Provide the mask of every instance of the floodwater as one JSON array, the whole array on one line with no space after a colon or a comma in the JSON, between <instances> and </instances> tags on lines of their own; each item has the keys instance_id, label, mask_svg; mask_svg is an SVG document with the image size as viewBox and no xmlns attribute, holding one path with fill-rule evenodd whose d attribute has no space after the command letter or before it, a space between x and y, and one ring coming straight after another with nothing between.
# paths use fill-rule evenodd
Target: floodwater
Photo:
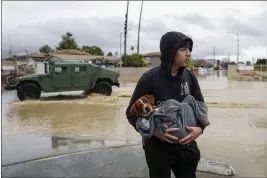
<instances>
[{"instance_id":1,"label":"floodwater","mask_svg":"<svg viewBox=\"0 0 267 178\"><path fill-rule=\"evenodd\" d=\"M2 97L2 165L6 165L24 161L37 159L50 156L92 149L123 145L134 145L142 143L140 136L130 125L125 116L125 110L129 101L129 97L134 88L135 83L127 83L118 88L115 87L113 95L108 97L94 95L84 98L74 96L80 92L71 92L72 97L54 97L59 94L42 94L43 98L41 101L37 101L19 102L15 92L3 92ZM220 71L198 76L201 89L209 107L209 117L211 124L205 131L203 135L198 138L198 144L201 150L202 158L205 158L231 164L236 171L236 177L267 177L267 83L259 82L240 82L227 80L227 73Z\"/></svg>"}]
</instances>

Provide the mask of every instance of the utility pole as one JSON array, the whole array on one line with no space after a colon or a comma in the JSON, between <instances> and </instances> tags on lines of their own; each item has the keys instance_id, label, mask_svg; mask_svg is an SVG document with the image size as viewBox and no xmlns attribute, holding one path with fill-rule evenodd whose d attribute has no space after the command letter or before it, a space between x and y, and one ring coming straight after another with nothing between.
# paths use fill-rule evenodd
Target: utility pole
<instances>
[{"instance_id":1,"label":"utility pole","mask_svg":"<svg viewBox=\"0 0 267 178\"><path fill-rule=\"evenodd\" d=\"M140 33L141 19L143 6L143 2L142 0L140 13L139 20L138 33L137 47L137 55L139 55L139 48L140 40L139 42L140 38Z\"/></svg>"},{"instance_id":2,"label":"utility pole","mask_svg":"<svg viewBox=\"0 0 267 178\"><path fill-rule=\"evenodd\" d=\"M213 58L215 61L215 46L213 46Z\"/></svg>"},{"instance_id":3,"label":"utility pole","mask_svg":"<svg viewBox=\"0 0 267 178\"><path fill-rule=\"evenodd\" d=\"M127 41L127 29L128 19L128 15L129 1L127 1L127 8L125 18L125 26L124 31L125 31L124 46L124 54L125 62L125 66L127 66L127 57L126 53L127 49L126 51Z\"/></svg>"},{"instance_id":4,"label":"utility pole","mask_svg":"<svg viewBox=\"0 0 267 178\"><path fill-rule=\"evenodd\" d=\"M10 38L8 36L9 44L9 55L12 56L13 56L12 48Z\"/></svg>"},{"instance_id":5,"label":"utility pole","mask_svg":"<svg viewBox=\"0 0 267 178\"><path fill-rule=\"evenodd\" d=\"M122 42L121 41L123 32L121 32L120 35L120 68L122 64L122 58L121 45Z\"/></svg>"},{"instance_id":6,"label":"utility pole","mask_svg":"<svg viewBox=\"0 0 267 178\"><path fill-rule=\"evenodd\" d=\"M237 65L239 61L239 34L234 32L228 32L226 33L231 33L236 35L237 37Z\"/></svg>"},{"instance_id":7,"label":"utility pole","mask_svg":"<svg viewBox=\"0 0 267 178\"><path fill-rule=\"evenodd\" d=\"M214 66L216 64L215 53L215 46L213 46L213 54Z\"/></svg>"},{"instance_id":8,"label":"utility pole","mask_svg":"<svg viewBox=\"0 0 267 178\"><path fill-rule=\"evenodd\" d=\"M239 35L240 34L236 33L237 37L237 65L239 61Z\"/></svg>"}]
</instances>

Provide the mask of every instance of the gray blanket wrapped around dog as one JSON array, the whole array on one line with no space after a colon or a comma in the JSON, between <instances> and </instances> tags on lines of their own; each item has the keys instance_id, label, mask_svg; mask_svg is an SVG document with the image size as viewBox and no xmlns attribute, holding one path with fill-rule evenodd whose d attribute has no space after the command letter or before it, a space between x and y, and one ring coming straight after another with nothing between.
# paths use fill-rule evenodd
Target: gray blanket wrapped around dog
<instances>
[{"instance_id":1,"label":"gray blanket wrapped around dog","mask_svg":"<svg viewBox=\"0 0 267 178\"><path fill-rule=\"evenodd\" d=\"M164 133L167 128L163 125L167 123L171 123L168 128L179 128L180 131L169 133L179 138L179 140L189 134L188 129L187 131L186 126L192 127L196 126L200 124L205 127L210 124L207 113L208 109L205 103L201 102L195 100L193 96L189 95L181 102L179 102L175 99L171 99L164 101L159 104L159 109L155 111L150 115L148 120L144 118L138 118L136 125L137 130L141 135L145 139L150 138L155 133L155 129L158 128L161 133Z\"/></svg>"}]
</instances>

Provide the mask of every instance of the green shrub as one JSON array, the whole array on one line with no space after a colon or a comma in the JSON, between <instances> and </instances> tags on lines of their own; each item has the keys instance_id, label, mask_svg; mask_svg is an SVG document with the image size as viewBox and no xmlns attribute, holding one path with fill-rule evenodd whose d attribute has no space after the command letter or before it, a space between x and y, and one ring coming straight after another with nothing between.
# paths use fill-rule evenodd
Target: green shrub
<instances>
[{"instance_id":1,"label":"green shrub","mask_svg":"<svg viewBox=\"0 0 267 178\"><path fill-rule=\"evenodd\" d=\"M146 65L145 61L143 60L141 55L133 54L131 55L127 55L127 59L125 59L124 55L122 58L124 68L125 67L145 67Z\"/></svg>"}]
</instances>

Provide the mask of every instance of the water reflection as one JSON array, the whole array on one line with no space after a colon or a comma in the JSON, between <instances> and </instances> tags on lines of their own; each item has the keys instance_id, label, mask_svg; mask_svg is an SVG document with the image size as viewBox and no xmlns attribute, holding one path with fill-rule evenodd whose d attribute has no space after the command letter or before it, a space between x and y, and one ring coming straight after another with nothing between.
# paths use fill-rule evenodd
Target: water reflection
<instances>
[{"instance_id":1,"label":"water reflection","mask_svg":"<svg viewBox=\"0 0 267 178\"><path fill-rule=\"evenodd\" d=\"M95 139L85 138L87 137L82 138L78 137L79 138L74 138L55 136L51 136L51 145L53 149L57 149L57 150L64 146L67 146L69 150L79 150L79 147L83 147L85 146L89 148L94 148L109 147L123 145L131 145L140 143L139 141L127 140L111 140L99 139Z\"/></svg>"},{"instance_id":2,"label":"water reflection","mask_svg":"<svg viewBox=\"0 0 267 178\"><path fill-rule=\"evenodd\" d=\"M94 138L113 139L126 139L131 137L134 138L132 134L131 129L125 117L125 108L115 105L106 105L99 103L90 104L60 103L47 102L35 103L30 103L14 105L8 117L4 118L6 120L3 129L3 135L7 135L17 133L47 133L51 135L60 134L65 134L84 135L88 137L93 136Z\"/></svg>"},{"instance_id":3,"label":"water reflection","mask_svg":"<svg viewBox=\"0 0 267 178\"><path fill-rule=\"evenodd\" d=\"M229 73L225 70L218 70L214 71L200 72L194 72L198 79L201 80L213 81L224 80L224 81L227 80L228 74Z\"/></svg>"},{"instance_id":4,"label":"water reflection","mask_svg":"<svg viewBox=\"0 0 267 178\"><path fill-rule=\"evenodd\" d=\"M137 140L112 140L96 139L92 139L86 136L72 135L65 134L57 135L50 136L49 134L40 134L36 133L28 134L23 134L22 133L18 134L5 136L2 139L2 153L3 151L2 160L2 165L8 165L20 162L28 161L42 158L71 153L82 151L104 148L111 147L115 147L129 145L139 145L141 142Z\"/></svg>"},{"instance_id":5,"label":"water reflection","mask_svg":"<svg viewBox=\"0 0 267 178\"><path fill-rule=\"evenodd\" d=\"M228 85L227 71L219 70L218 71L214 71L200 72L195 72L196 77L197 76L199 83L200 86L202 90L216 90L227 89Z\"/></svg>"}]
</instances>

